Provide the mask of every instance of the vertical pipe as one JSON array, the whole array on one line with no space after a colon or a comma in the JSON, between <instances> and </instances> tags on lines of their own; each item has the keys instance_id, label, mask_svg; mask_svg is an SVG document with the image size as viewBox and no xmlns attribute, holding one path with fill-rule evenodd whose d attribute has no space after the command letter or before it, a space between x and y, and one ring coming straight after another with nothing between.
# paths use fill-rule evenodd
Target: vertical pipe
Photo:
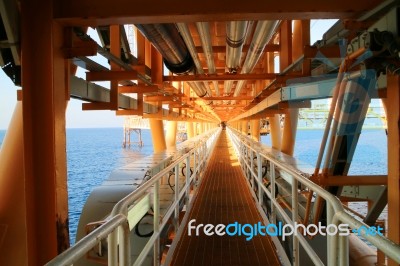
<instances>
[{"instance_id":1,"label":"vertical pipe","mask_svg":"<svg viewBox=\"0 0 400 266\"><path fill-rule=\"evenodd\" d=\"M387 102L388 141L388 218L388 238L397 244L400 244L400 218L398 214L400 213L400 170L399 166L400 160L400 131L399 127L400 115L400 81L399 76L388 75L387 97L386 104ZM392 260L389 259L389 266L399 265Z\"/></svg>"},{"instance_id":2,"label":"vertical pipe","mask_svg":"<svg viewBox=\"0 0 400 266\"><path fill-rule=\"evenodd\" d=\"M24 173L24 166L22 158L24 157L23 134L22 107L22 102L17 102L11 122L9 126L0 150L0 224L8 224L6 232L1 231L2 237L2 242L7 244L0 245L0 265L28 265L27 255L28 253L26 240L27 228L25 221L26 213Z\"/></svg>"},{"instance_id":3,"label":"vertical pipe","mask_svg":"<svg viewBox=\"0 0 400 266\"><path fill-rule=\"evenodd\" d=\"M281 132L280 119L278 114L275 114L275 115L269 118L270 134L271 138L272 148L279 150L280 150L281 146Z\"/></svg>"},{"instance_id":4,"label":"vertical pipe","mask_svg":"<svg viewBox=\"0 0 400 266\"><path fill-rule=\"evenodd\" d=\"M251 120L251 126L250 124L251 130L251 135L254 140L258 142L259 142L260 138L260 120L258 119L254 120Z\"/></svg>"},{"instance_id":5,"label":"vertical pipe","mask_svg":"<svg viewBox=\"0 0 400 266\"><path fill-rule=\"evenodd\" d=\"M283 137L282 142L281 151L291 156L293 156L295 143L297 128L299 109L295 108L293 109L289 109L285 116L283 132Z\"/></svg>"},{"instance_id":6,"label":"vertical pipe","mask_svg":"<svg viewBox=\"0 0 400 266\"><path fill-rule=\"evenodd\" d=\"M168 121L167 124L166 141L166 147L169 148L175 149L176 147L177 126L177 121Z\"/></svg>"},{"instance_id":7,"label":"vertical pipe","mask_svg":"<svg viewBox=\"0 0 400 266\"><path fill-rule=\"evenodd\" d=\"M150 128L151 132L153 147L154 153L162 151L166 149L165 134L164 135L163 121L158 119L150 118L149 121Z\"/></svg>"},{"instance_id":8,"label":"vertical pipe","mask_svg":"<svg viewBox=\"0 0 400 266\"><path fill-rule=\"evenodd\" d=\"M190 139L194 137L195 135L194 127L193 126L193 122L186 122L187 134L188 139Z\"/></svg>"},{"instance_id":9,"label":"vertical pipe","mask_svg":"<svg viewBox=\"0 0 400 266\"><path fill-rule=\"evenodd\" d=\"M25 186L27 213L25 221L27 225L28 265L42 265L69 247L68 222L68 205L67 182L66 149L65 116L68 92L67 66L62 50L64 39L64 33L61 25L53 21L53 10L56 2L49 0L42 1L40 5L28 0L22 0L21 5L21 39L29 41L21 41L23 100L24 167L25 175Z\"/></svg>"}]
</instances>

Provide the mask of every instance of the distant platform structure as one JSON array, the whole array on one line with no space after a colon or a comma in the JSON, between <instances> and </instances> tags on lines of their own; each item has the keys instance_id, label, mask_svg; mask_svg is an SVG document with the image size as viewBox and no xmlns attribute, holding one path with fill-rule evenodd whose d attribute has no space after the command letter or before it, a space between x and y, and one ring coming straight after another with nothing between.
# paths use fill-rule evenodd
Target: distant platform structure
<instances>
[{"instance_id":1,"label":"distant platform structure","mask_svg":"<svg viewBox=\"0 0 400 266\"><path fill-rule=\"evenodd\" d=\"M127 116L125 117L124 126L124 130L123 147L129 147L132 145L142 147L144 143L143 144L142 133L142 129L148 129L150 128L148 119L143 119L142 117L138 116Z\"/></svg>"},{"instance_id":2,"label":"distant platform structure","mask_svg":"<svg viewBox=\"0 0 400 266\"><path fill-rule=\"evenodd\" d=\"M142 129L150 129L149 120L143 118L139 116L126 116L124 123L124 129L123 148L128 147L132 145L141 147L144 145L142 137ZM187 140L186 122L178 122L177 142L182 142ZM166 128L167 121L163 121L164 123L164 128Z\"/></svg>"}]
</instances>

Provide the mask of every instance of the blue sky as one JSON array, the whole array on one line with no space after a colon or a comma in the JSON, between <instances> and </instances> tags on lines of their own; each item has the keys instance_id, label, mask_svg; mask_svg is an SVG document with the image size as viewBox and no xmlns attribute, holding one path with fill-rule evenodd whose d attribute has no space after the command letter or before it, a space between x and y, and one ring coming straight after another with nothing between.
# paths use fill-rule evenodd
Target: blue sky
<instances>
[{"instance_id":1,"label":"blue sky","mask_svg":"<svg viewBox=\"0 0 400 266\"><path fill-rule=\"evenodd\" d=\"M82 111L82 101L71 99L68 105L66 119L68 128L81 128L104 127L123 127L123 117L117 117L113 111ZM15 87L11 80L6 76L4 72L0 70L0 129L7 129L9 123L16 103L16 92L19 87ZM311 22L311 44L320 39L321 39L322 35L330 26L334 24L336 20L315 20ZM93 30L88 33L93 39L98 39L98 38ZM100 57L96 57L98 62L104 64L105 62L104 58ZM84 76L84 71L80 69L77 74L79 76Z\"/></svg>"}]
</instances>

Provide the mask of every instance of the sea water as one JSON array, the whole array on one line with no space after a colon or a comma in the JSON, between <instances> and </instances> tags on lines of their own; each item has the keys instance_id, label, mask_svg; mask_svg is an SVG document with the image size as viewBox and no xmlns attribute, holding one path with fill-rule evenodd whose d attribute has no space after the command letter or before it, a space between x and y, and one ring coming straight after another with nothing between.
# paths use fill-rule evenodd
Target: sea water
<instances>
[{"instance_id":1,"label":"sea water","mask_svg":"<svg viewBox=\"0 0 400 266\"><path fill-rule=\"evenodd\" d=\"M142 130L142 135L144 146L140 148L136 146L132 146L129 148L122 148L123 128L94 128L92 129L67 129L68 190L69 196L69 218L71 243L75 243L75 236L81 210L91 191L105 180L109 176L113 169L132 162L152 153L152 147L151 138L149 130ZM387 138L384 129L374 129L372 130L363 130L350 168L349 174L356 175L382 175L387 174ZM317 158L323 133L323 130L298 130L296 138L296 143L294 156L314 167ZM268 136L262 136L261 141L270 146L270 137ZM0 146L4 138L5 132L0 130ZM359 205L358 211L362 211L364 205Z\"/></svg>"}]
</instances>

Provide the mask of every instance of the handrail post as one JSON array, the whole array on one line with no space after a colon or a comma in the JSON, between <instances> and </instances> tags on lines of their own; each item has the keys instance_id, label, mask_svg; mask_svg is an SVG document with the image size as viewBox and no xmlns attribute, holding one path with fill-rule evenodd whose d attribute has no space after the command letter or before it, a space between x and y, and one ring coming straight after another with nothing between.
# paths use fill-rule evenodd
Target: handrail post
<instances>
[{"instance_id":1,"label":"handrail post","mask_svg":"<svg viewBox=\"0 0 400 266\"><path fill-rule=\"evenodd\" d=\"M262 163L261 156L259 152L257 152L257 164L258 182L258 197L259 205L262 206L263 204L263 190L261 187L263 186L262 173Z\"/></svg>"},{"instance_id":2,"label":"handrail post","mask_svg":"<svg viewBox=\"0 0 400 266\"><path fill-rule=\"evenodd\" d=\"M339 260L340 258L339 265L341 266L345 266L349 265L349 243L348 236L342 235L344 236L339 236Z\"/></svg>"},{"instance_id":3,"label":"handrail post","mask_svg":"<svg viewBox=\"0 0 400 266\"><path fill-rule=\"evenodd\" d=\"M271 211L272 223L276 223L276 212L274 202L276 198L275 183L275 167L273 162L271 160L270 162L270 175L271 193L271 203L270 201L271 207Z\"/></svg>"},{"instance_id":4,"label":"handrail post","mask_svg":"<svg viewBox=\"0 0 400 266\"><path fill-rule=\"evenodd\" d=\"M327 232L327 237L326 235L327 241L327 256L328 266L333 266L337 265L336 262L336 258L334 242L333 236L330 236ZM327 209L326 222L328 226L333 220L334 211L332 206L327 200L326 202L326 211Z\"/></svg>"},{"instance_id":5,"label":"handrail post","mask_svg":"<svg viewBox=\"0 0 400 266\"><path fill-rule=\"evenodd\" d=\"M186 201L186 206L189 206L190 193L190 189L191 181L190 183L191 177L190 171L191 169L190 160L191 162L190 157L191 153L189 153L188 157L186 159L186 196L185 203Z\"/></svg>"},{"instance_id":6,"label":"handrail post","mask_svg":"<svg viewBox=\"0 0 400 266\"><path fill-rule=\"evenodd\" d=\"M197 155L196 157L197 150L197 146L194 150L193 155L193 163L194 171L193 176L194 184L197 190L198 187L198 184L196 180L197 178Z\"/></svg>"},{"instance_id":7,"label":"handrail post","mask_svg":"<svg viewBox=\"0 0 400 266\"><path fill-rule=\"evenodd\" d=\"M154 187L154 193L153 197L154 204L153 202L154 219L154 223L153 230L154 234L158 233L159 231L159 222L160 212L159 195L160 179L155 182ZM157 239L154 243L153 250L153 265L159 265L160 259L159 261L160 251L160 245L159 247L160 241L158 237Z\"/></svg>"},{"instance_id":8,"label":"handrail post","mask_svg":"<svg viewBox=\"0 0 400 266\"><path fill-rule=\"evenodd\" d=\"M175 167L175 184L174 203L176 204L175 209L174 220L175 226L175 230L178 231L179 225L179 188L179 165L178 163Z\"/></svg>"},{"instance_id":9,"label":"handrail post","mask_svg":"<svg viewBox=\"0 0 400 266\"><path fill-rule=\"evenodd\" d=\"M253 190L255 186L255 185L253 173L254 169L254 153L253 149L250 149L250 161L251 159L250 167L250 171L251 183Z\"/></svg>"},{"instance_id":10,"label":"handrail post","mask_svg":"<svg viewBox=\"0 0 400 266\"><path fill-rule=\"evenodd\" d=\"M129 225L127 221L125 223L120 226L119 227L118 232L119 230L119 238L120 242L119 255L120 258L119 263L121 265L133 265L131 264L130 245L130 234Z\"/></svg>"},{"instance_id":11,"label":"handrail post","mask_svg":"<svg viewBox=\"0 0 400 266\"><path fill-rule=\"evenodd\" d=\"M118 265L118 228L119 227L115 228L113 232L109 234L108 239L108 265L112 266L114 265Z\"/></svg>"},{"instance_id":12,"label":"handrail post","mask_svg":"<svg viewBox=\"0 0 400 266\"><path fill-rule=\"evenodd\" d=\"M297 233L296 224L298 217L298 192L297 187L298 189L298 182L297 180L293 175L292 180L292 220L294 228L293 241L293 251L292 249L293 255L293 264L294 266L298 266L299 264L299 241L297 237Z\"/></svg>"}]
</instances>

